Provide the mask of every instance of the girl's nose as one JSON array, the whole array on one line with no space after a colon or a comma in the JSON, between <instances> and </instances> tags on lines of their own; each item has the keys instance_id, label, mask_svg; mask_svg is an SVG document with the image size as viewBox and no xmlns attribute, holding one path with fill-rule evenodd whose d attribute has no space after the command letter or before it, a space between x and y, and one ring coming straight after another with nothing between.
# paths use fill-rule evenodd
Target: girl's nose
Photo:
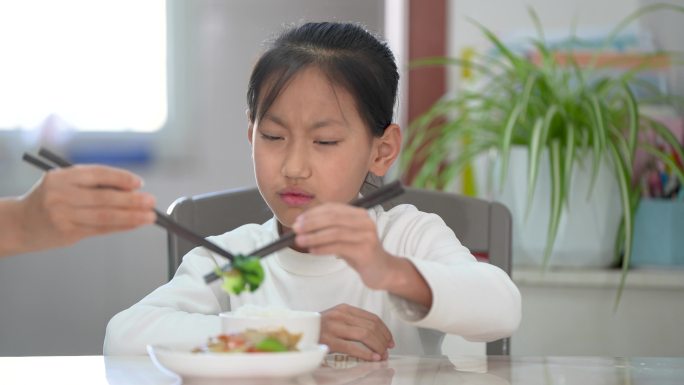
<instances>
[{"instance_id":1,"label":"girl's nose","mask_svg":"<svg viewBox=\"0 0 684 385\"><path fill-rule=\"evenodd\" d=\"M301 179L308 178L311 174L311 170L309 166L309 162L306 150L297 145L293 145L289 147L284 160L281 171L283 176L294 179Z\"/></svg>"}]
</instances>

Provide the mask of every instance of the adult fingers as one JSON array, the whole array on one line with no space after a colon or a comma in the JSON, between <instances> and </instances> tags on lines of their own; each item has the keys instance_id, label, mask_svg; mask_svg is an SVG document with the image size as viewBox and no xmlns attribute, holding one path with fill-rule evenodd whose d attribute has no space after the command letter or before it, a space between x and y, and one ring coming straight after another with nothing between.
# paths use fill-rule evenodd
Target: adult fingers
<instances>
[{"instance_id":1,"label":"adult fingers","mask_svg":"<svg viewBox=\"0 0 684 385\"><path fill-rule=\"evenodd\" d=\"M68 190L70 202L75 206L80 207L108 207L126 209L152 209L155 205L155 198L150 193L117 190L104 188L73 188Z\"/></svg>"},{"instance_id":2,"label":"adult fingers","mask_svg":"<svg viewBox=\"0 0 684 385\"><path fill-rule=\"evenodd\" d=\"M55 170L55 173L59 173L61 177L77 185L87 187L109 187L124 190L133 190L142 187L142 179L133 173L122 169L100 165L76 165L71 167Z\"/></svg>"},{"instance_id":3,"label":"adult fingers","mask_svg":"<svg viewBox=\"0 0 684 385\"><path fill-rule=\"evenodd\" d=\"M78 226L85 226L105 230L109 228L115 229L122 228L130 228L152 223L156 220L156 216L152 210L130 210L110 208L77 208L72 210L71 217L71 221Z\"/></svg>"}]
</instances>

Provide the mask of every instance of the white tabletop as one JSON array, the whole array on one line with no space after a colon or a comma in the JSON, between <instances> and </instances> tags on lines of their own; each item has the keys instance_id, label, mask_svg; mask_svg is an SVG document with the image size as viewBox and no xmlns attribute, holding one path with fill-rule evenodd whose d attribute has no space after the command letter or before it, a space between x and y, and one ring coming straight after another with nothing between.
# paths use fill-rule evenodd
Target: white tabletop
<instances>
[{"instance_id":1,"label":"white tabletop","mask_svg":"<svg viewBox=\"0 0 684 385\"><path fill-rule=\"evenodd\" d=\"M321 367L312 373L289 379L237 379L228 380L184 379L158 369L147 356L129 357L77 356L69 357L0 357L0 384L6 385L29 384L59 385L64 384L150 385L201 384L207 385L232 383L247 384L302 384L323 385L354 384L358 385L405 384L437 385L448 384L513 385L558 384L604 385L621 384L674 384L684 382L684 357L670 358L551 357L438 357L392 356L388 361L376 363L360 362L340 356L328 355Z\"/></svg>"}]
</instances>

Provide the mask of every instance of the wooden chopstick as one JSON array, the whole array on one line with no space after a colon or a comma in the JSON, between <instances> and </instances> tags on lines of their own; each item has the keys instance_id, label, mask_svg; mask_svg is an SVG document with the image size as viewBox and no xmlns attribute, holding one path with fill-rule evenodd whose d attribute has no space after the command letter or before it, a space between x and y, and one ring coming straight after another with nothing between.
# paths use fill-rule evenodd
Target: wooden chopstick
<instances>
[{"instance_id":1,"label":"wooden chopstick","mask_svg":"<svg viewBox=\"0 0 684 385\"><path fill-rule=\"evenodd\" d=\"M172 218L155 208L156 219L155 223L160 226L197 246L202 246L232 261L235 257L230 253L222 248L198 234L174 221ZM47 149L41 148L39 151L39 155L53 162L56 166L51 165L39 158L28 153L24 153L22 159L44 171L48 171L56 167L63 167L61 168L71 167L73 164Z\"/></svg>"},{"instance_id":2,"label":"wooden chopstick","mask_svg":"<svg viewBox=\"0 0 684 385\"><path fill-rule=\"evenodd\" d=\"M369 209L377 205L388 201L402 194L404 190L400 182L396 181L383 186L361 198L356 199L350 203L353 206ZM275 241L246 255L262 258L273 253L283 248L291 246L294 242L296 234L293 232L288 232ZM210 283L221 277L215 271L204 276L205 283ZM227 271L231 268L229 263L222 267L222 271Z\"/></svg>"}]
</instances>

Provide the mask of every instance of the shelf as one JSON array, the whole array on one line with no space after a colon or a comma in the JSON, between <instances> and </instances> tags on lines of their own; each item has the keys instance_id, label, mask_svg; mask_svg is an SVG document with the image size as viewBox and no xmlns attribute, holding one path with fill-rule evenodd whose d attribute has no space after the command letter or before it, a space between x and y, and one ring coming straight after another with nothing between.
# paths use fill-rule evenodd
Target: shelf
<instances>
[{"instance_id":1,"label":"shelf","mask_svg":"<svg viewBox=\"0 0 684 385\"><path fill-rule=\"evenodd\" d=\"M522 286L573 287L582 288L618 288L622 271L610 269L586 269L560 268L543 271L539 268L530 267L528 268L514 268L512 273L513 279L517 285ZM630 270L625 283L625 288L652 289L675 289L684 290L684 267L671 267L667 269L650 269L642 268Z\"/></svg>"}]
</instances>

